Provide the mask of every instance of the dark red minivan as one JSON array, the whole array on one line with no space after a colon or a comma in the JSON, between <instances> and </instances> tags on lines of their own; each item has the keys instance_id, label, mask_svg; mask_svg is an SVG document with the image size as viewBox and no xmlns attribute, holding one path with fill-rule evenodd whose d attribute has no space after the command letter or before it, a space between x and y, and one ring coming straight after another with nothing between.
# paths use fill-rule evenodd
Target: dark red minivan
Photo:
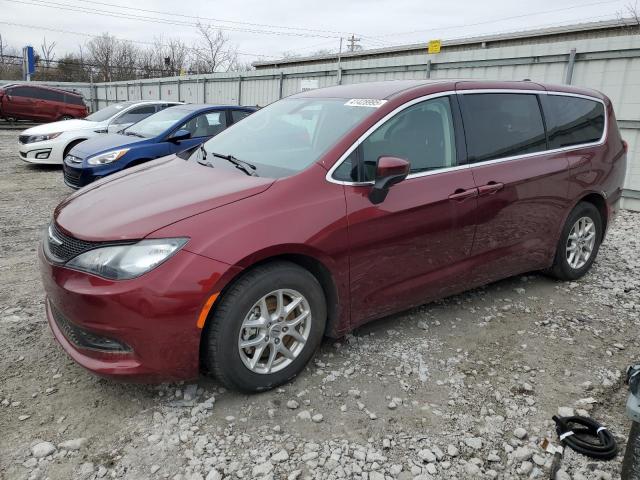
<instances>
[{"instance_id":1,"label":"dark red minivan","mask_svg":"<svg viewBox=\"0 0 640 480\"><path fill-rule=\"evenodd\" d=\"M46 122L86 117L88 111L81 94L69 91L40 85L22 84L12 84L0 88L0 117L6 119Z\"/></svg>"},{"instance_id":2,"label":"dark red minivan","mask_svg":"<svg viewBox=\"0 0 640 480\"><path fill-rule=\"evenodd\" d=\"M619 202L626 166L626 147L620 136L610 100L595 91L525 82L433 81L392 81L332 87L300 93L265 107L189 153L161 158L105 179L78 191L58 206L40 251L48 320L56 338L75 361L97 374L152 380L195 377L201 369L211 372L225 385L248 391L267 389L288 381L306 365L323 336L338 337L367 321L523 272L543 270L560 279L578 279L590 269Z\"/></svg>"}]
</instances>

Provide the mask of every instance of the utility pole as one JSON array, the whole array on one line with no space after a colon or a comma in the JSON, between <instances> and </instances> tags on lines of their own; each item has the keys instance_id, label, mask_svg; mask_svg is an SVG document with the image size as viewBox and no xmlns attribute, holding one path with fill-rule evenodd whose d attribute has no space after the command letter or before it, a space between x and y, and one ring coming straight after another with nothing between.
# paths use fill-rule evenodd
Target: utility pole
<instances>
[{"instance_id":1,"label":"utility pole","mask_svg":"<svg viewBox=\"0 0 640 480\"><path fill-rule=\"evenodd\" d=\"M361 38L356 38L354 34L352 34L351 37L347 38L348 44L348 50L349 52L353 52L360 48L360 45L357 43L361 41Z\"/></svg>"}]
</instances>

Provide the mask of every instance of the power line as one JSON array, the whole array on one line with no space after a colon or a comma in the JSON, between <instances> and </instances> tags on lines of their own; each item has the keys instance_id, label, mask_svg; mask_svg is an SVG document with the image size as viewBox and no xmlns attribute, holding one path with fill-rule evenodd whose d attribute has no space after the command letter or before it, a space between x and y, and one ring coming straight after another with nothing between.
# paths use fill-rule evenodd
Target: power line
<instances>
[{"instance_id":1,"label":"power line","mask_svg":"<svg viewBox=\"0 0 640 480\"><path fill-rule=\"evenodd\" d=\"M503 21L542 15L581 8L616 3L620 3L621 0L607 0L585 4L574 5L556 9L516 15L472 23L467 23L450 26L440 27L436 27L428 29L391 33L372 37L378 39L396 36L404 36L417 33L426 33L436 31L443 31L461 28L484 25Z\"/></svg>"},{"instance_id":2,"label":"power line","mask_svg":"<svg viewBox=\"0 0 640 480\"><path fill-rule=\"evenodd\" d=\"M200 23L175 20L170 20L165 18L153 17L124 13L120 13L107 10L96 9L67 4L48 0L2 0L4 1L26 5L71 11L88 14L113 17L114 18L139 21L149 23L160 23L169 25L197 27ZM315 33L285 32L280 31L226 26L205 24L222 30L236 31L268 35L286 36L290 36L310 38L339 38L337 36Z\"/></svg>"},{"instance_id":3,"label":"power line","mask_svg":"<svg viewBox=\"0 0 640 480\"><path fill-rule=\"evenodd\" d=\"M92 38L98 38L103 35L91 34L86 32L82 32L51 28L42 26L12 22L0 21L0 24L24 28L41 30L54 32L55 33L71 34L81 36ZM157 44L153 42L128 39L113 36L116 39L142 45L152 46L156 46ZM239 55L255 57L259 57L278 58L276 57L262 54L236 51L235 53ZM160 44L160 46L168 47L168 44ZM189 50L194 49L191 47L187 47Z\"/></svg>"}]
</instances>

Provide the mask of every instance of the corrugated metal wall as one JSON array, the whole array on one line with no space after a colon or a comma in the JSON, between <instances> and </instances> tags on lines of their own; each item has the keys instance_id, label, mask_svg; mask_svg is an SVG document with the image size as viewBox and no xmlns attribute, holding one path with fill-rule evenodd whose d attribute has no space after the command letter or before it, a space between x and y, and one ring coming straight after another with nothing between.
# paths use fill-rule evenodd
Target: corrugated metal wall
<instances>
[{"instance_id":1,"label":"corrugated metal wall","mask_svg":"<svg viewBox=\"0 0 640 480\"><path fill-rule=\"evenodd\" d=\"M629 198L637 196L637 205L640 209L640 34L588 32L561 40L529 38L503 46L484 48L458 46L436 55L416 51L372 58L343 59L340 64L340 75L336 61L272 69L264 69L243 73L224 73L207 75L97 84L50 84L64 88L73 88L83 93L95 110L118 101L140 99L159 99L220 104L264 105L301 91L303 80L314 80L319 88L337 84L340 77L342 84L397 79L454 78L522 80L526 78L547 83L567 83L601 90L612 99L623 136L630 144L629 165L626 182ZM572 48L576 53L571 79L567 78Z\"/></svg>"}]
</instances>

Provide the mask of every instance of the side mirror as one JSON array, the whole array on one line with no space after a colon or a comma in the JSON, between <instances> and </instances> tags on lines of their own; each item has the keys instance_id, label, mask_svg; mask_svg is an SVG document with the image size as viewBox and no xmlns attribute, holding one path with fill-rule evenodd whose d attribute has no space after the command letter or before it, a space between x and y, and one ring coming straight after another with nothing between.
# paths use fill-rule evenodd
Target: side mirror
<instances>
[{"instance_id":1,"label":"side mirror","mask_svg":"<svg viewBox=\"0 0 640 480\"><path fill-rule=\"evenodd\" d=\"M382 156L377 160L375 175L375 182L373 187L369 194L370 201L374 204L378 204L385 200L388 193L389 188L405 179L410 171L410 163L406 160L400 158L387 156Z\"/></svg>"},{"instance_id":2,"label":"side mirror","mask_svg":"<svg viewBox=\"0 0 640 480\"><path fill-rule=\"evenodd\" d=\"M190 139L191 137L191 132L185 129L180 129L178 130L168 137L168 141L176 143L180 141Z\"/></svg>"}]
</instances>

